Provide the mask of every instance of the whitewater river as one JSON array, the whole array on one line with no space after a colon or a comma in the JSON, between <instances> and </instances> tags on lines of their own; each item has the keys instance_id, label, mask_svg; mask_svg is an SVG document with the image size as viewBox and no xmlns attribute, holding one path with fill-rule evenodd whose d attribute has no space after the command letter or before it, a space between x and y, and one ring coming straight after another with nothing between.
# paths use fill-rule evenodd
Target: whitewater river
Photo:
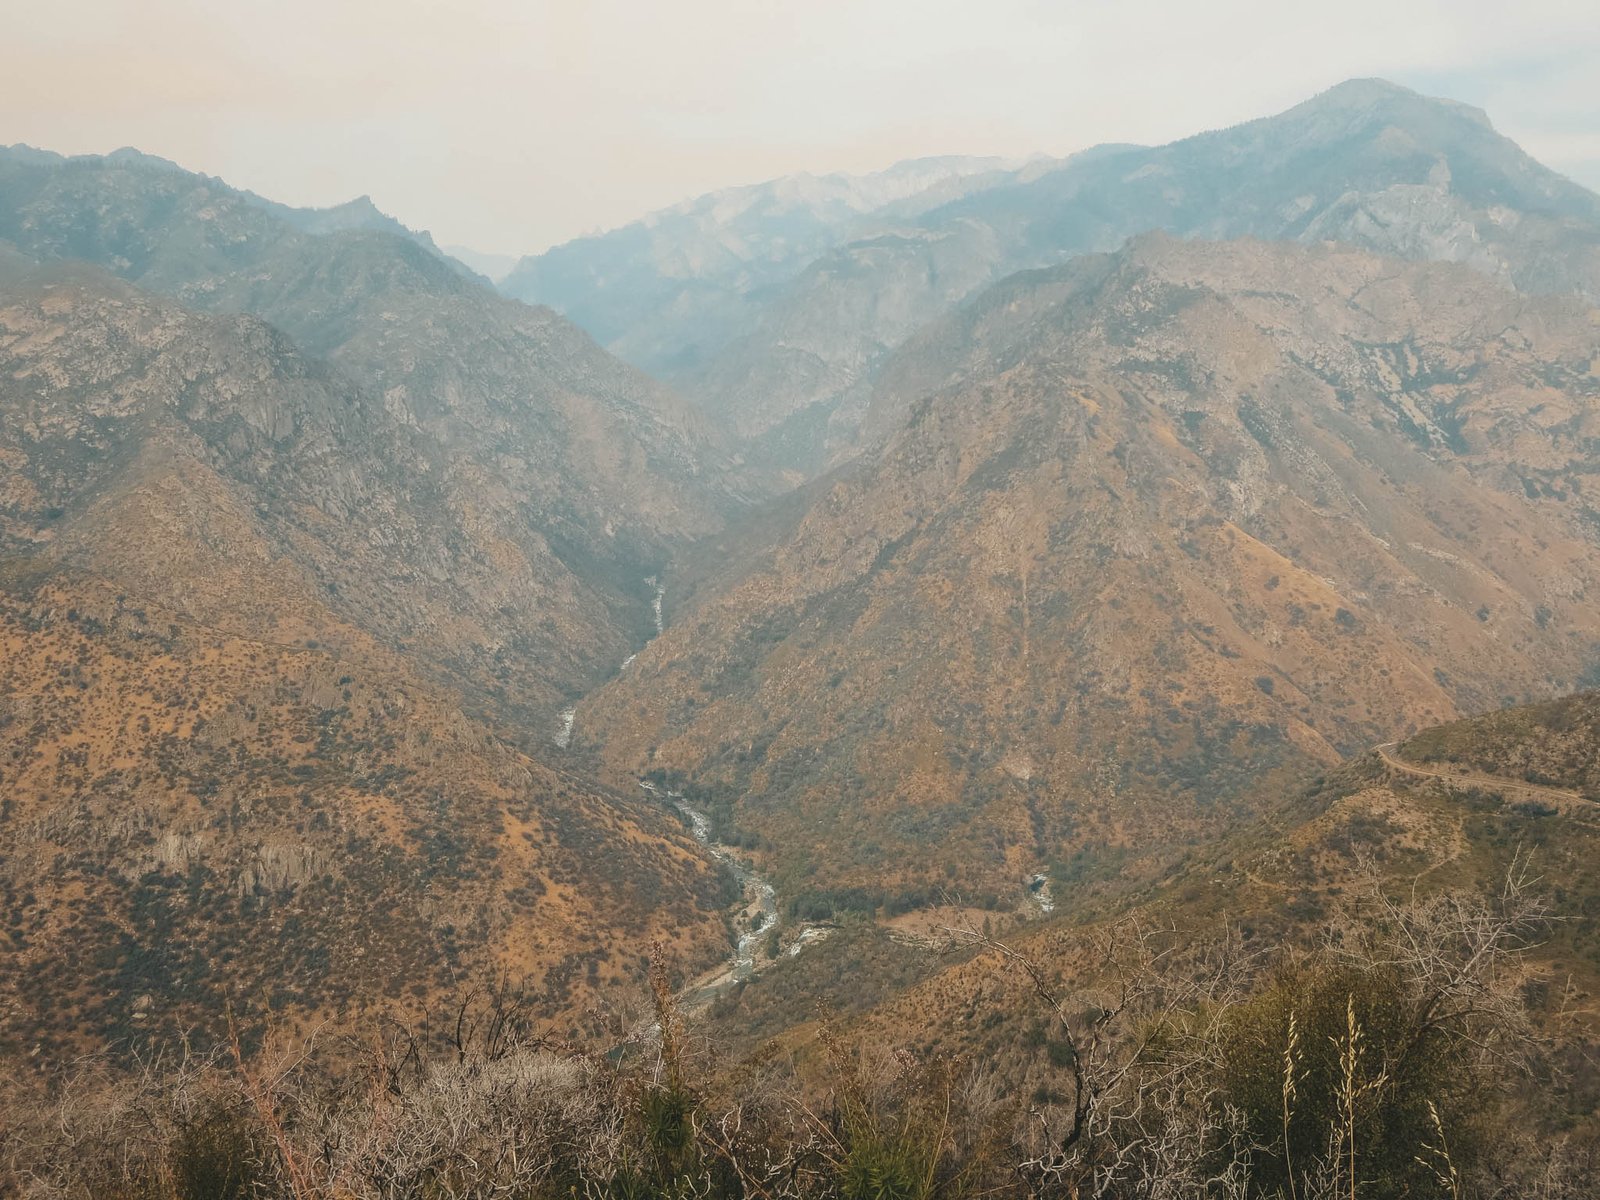
<instances>
[{"instance_id":1,"label":"whitewater river","mask_svg":"<svg viewBox=\"0 0 1600 1200\"><path fill-rule=\"evenodd\" d=\"M648 781L640 781L640 786L649 793L672 804L686 819L693 834L713 858L727 865L734 873L742 889L744 903L733 918L738 933L730 962L693 984L684 1000L692 1006L708 1002L737 983L757 974L761 943L778 924L778 902L775 887L731 847L712 841L708 817L688 803L681 794L663 790ZM788 946L787 955L791 957L828 934L832 927L806 924L800 928Z\"/></svg>"},{"instance_id":2,"label":"whitewater river","mask_svg":"<svg viewBox=\"0 0 1600 1200\"><path fill-rule=\"evenodd\" d=\"M672 805L686 820L693 835L712 857L732 869L743 890L744 903L733 919L738 933L730 962L694 983L683 1000L689 1005L703 1004L757 973L761 943L778 924L778 899L775 887L732 847L713 841L707 815L693 807L682 794L662 789L642 779L639 786L659 800ZM799 928L784 953L791 957L830 934L832 926L809 924ZM570 745L576 718L575 706L560 711L552 741L563 750ZM644 580L653 590L652 608L656 636L664 632L664 584L655 575ZM635 652L622 661L620 670L626 670L638 656Z\"/></svg>"}]
</instances>

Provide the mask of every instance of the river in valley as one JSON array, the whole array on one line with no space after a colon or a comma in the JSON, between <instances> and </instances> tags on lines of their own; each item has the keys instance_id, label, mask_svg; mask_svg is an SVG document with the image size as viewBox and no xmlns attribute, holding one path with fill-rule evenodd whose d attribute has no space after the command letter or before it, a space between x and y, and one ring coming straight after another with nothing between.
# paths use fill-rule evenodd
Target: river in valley
<instances>
[{"instance_id":1,"label":"river in valley","mask_svg":"<svg viewBox=\"0 0 1600 1200\"><path fill-rule=\"evenodd\" d=\"M742 890L742 902L731 918L736 938L729 961L689 985L681 999L689 1007L703 1006L784 957L792 957L830 935L834 927L828 923L808 923L781 934L781 948L768 955L766 943L780 923L778 896L773 884L740 850L714 840L710 818L690 803L683 794L640 779L639 786L659 802L674 808L684 819L691 833L711 857L734 872ZM1048 874L1041 871L1025 879L1028 904L1036 917L1049 917L1056 908ZM564 750L570 745L576 720L576 706L561 710L552 738L556 746ZM656 636L664 631L664 585L656 575L644 580L652 592L651 607ZM626 670L639 655L636 651L621 662L619 670Z\"/></svg>"},{"instance_id":2,"label":"river in valley","mask_svg":"<svg viewBox=\"0 0 1600 1200\"><path fill-rule=\"evenodd\" d=\"M662 789L648 781L639 781L642 789L672 805L683 815L693 835L714 859L732 869L742 889L743 903L732 918L737 936L730 961L691 984L683 1000L692 1008L709 1002L738 983L750 978L785 955L792 956L827 936L833 927L819 924L803 924L788 940L787 949L771 957L764 952L763 944L779 923L778 897L775 886L733 848L712 839L709 819L680 794Z\"/></svg>"},{"instance_id":3,"label":"river in valley","mask_svg":"<svg viewBox=\"0 0 1600 1200\"><path fill-rule=\"evenodd\" d=\"M732 847L713 840L709 817L691 805L681 793L670 791L642 779L640 787L681 814L694 837L713 858L733 871L742 889L743 903L732 918L736 938L730 961L691 984L682 999L690 1008L704 1005L782 957L793 956L826 937L833 930L829 924L807 924L799 927L776 957L764 954L762 945L779 923L778 895L772 883ZM561 750L570 747L576 719L576 705L560 711L552 741ZM656 575L644 581L653 590L652 609L656 635L663 633L665 586ZM626 670L637 657L637 652L623 660L618 670Z\"/></svg>"}]
</instances>

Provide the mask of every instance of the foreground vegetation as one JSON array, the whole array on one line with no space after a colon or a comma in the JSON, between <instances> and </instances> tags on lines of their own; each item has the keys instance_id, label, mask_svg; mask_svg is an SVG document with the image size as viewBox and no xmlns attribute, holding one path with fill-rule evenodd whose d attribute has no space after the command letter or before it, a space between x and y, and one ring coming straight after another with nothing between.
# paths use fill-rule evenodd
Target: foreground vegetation
<instances>
[{"instance_id":1,"label":"foreground vegetation","mask_svg":"<svg viewBox=\"0 0 1600 1200\"><path fill-rule=\"evenodd\" d=\"M1549 931L1548 907L1519 870L1493 898L1452 891L1399 903L1373 888L1324 925L1314 943L1251 956L1228 936L1204 943L1124 923L1096 934L1092 971L1069 981L985 933L952 931L951 946L1026 978L1051 1025L1052 1087L1024 1096L988 1064L862 1040L825 1014L808 1044L723 1063L674 1003L664 966L653 970L650 1009L613 1016L618 1033L609 1052L585 1051L541 1036L516 988L483 988L423 1026L376 1026L360 1037L292 1045L235 1021L231 1042L207 1051L181 1047L131 1073L91 1062L54 1079L15 1079L4 1113L0 1191L30 1198L373 1200L515 1197L838 1197L848 1200L974 1196L1322 1198L1591 1196L1600 1184L1592 1149L1579 1134L1560 1134L1540 1105L1558 1070L1528 953Z\"/></svg>"}]
</instances>

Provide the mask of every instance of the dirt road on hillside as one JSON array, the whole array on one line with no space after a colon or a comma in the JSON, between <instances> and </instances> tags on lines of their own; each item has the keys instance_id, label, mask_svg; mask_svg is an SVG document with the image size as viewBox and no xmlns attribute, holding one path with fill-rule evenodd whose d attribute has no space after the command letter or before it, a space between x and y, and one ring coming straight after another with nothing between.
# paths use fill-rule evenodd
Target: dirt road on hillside
<instances>
[{"instance_id":1,"label":"dirt road on hillside","mask_svg":"<svg viewBox=\"0 0 1600 1200\"><path fill-rule=\"evenodd\" d=\"M1600 805L1576 791L1519 781L1474 771L1415 764L1399 757L1397 751L1398 742L1375 746L1375 751L1387 766L1399 772L1417 777L1437 779L1454 786L1479 788L1549 802L1562 809L1569 809L1575 806L1592 811Z\"/></svg>"}]
</instances>

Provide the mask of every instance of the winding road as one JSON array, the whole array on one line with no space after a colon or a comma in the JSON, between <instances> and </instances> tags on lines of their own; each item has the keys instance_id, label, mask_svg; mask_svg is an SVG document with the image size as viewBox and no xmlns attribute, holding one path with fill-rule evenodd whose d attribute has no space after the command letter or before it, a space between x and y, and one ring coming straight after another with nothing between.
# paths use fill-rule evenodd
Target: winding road
<instances>
[{"instance_id":1,"label":"winding road","mask_svg":"<svg viewBox=\"0 0 1600 1200\"><path fill-rule=\"evenodd\" d=\"M1436 779L1453 786L1478 788L1506 793L1514 793L1551 802L1564 809L1574 807L1591 810L1600 806L1576 791L1519 781L1475 771L1423 766L1398 757L1398 742L1391 742L1374 747L1381 760L1389 767L1404 774L1422 778Z\"/></svg>"}]
</instances>

